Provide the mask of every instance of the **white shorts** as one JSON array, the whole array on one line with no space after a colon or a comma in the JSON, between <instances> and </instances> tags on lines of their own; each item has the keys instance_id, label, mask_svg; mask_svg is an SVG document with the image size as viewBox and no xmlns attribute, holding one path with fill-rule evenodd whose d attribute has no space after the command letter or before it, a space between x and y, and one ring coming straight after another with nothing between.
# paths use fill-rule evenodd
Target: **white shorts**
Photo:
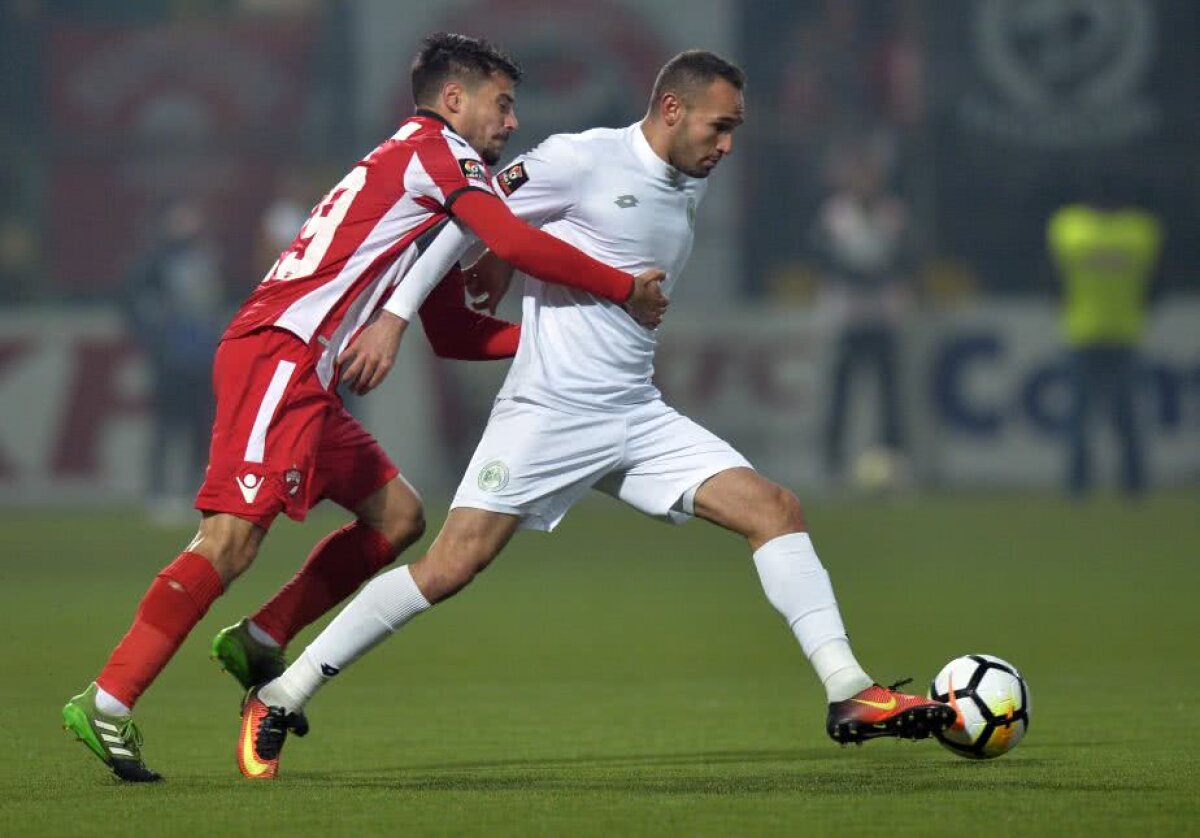
<instances>
[{"instance_id":1,"label":"white shorts","mask_svg":"<svg viewBox=\"0 0 1200 838\"><path fill-rule=\"evenodd\" d=\"M498 398L483 435L450 507L478 508L520 516L522 529L550 531L560 522L572 505L593 487L651 516L679 524L691 518L678 505L684 493L716 474L731 468L751 467L748 461L726 442L658 400L617 413L573 414L526 402Z\"/></svg>"}]
</instances>

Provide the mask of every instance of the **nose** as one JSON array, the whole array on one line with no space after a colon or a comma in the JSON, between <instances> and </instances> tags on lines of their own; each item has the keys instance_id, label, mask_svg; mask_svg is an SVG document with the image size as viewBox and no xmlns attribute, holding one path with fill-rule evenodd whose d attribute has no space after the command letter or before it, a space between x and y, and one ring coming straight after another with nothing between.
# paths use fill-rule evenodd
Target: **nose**
<instances>
[{"instance_id":1,"label":"nose","mask_svg":"<svg viewBox=\"0 0 1200 838\"><path fill-rule=\"evenodd\" d=\"M731 155L733 148L733 139L732 134L723 134L719 136L716 148L723 156Z\"/></svg>"},{"instance_id":2,"label":"nose","mask_svg":"<svg viewBox=\"0 0 1200 838\"><path fill-rule=\"evenodd\" d=\"M505 118L505 126L509 131L511 133L516 131L519 126L519 122L515 113L516 112L512 112Z\"/></svg>"}]
</instances>

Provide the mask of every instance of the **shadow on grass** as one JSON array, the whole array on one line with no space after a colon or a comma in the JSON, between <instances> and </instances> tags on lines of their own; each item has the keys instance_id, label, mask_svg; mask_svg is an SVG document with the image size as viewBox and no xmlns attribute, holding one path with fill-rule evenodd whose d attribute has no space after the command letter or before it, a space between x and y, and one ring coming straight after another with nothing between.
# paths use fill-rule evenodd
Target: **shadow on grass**
<instances>
[{"instance_id":1,"label":"shadow on grass","mask_svg":"<svg viewBox=\"0 0 1200 838\"><path fill-rule=\"evenodd\" d=\"M817 748L705 752L563 758L531 758L366 768L335 772L288 772L286 782L339 788L405 791L510 792L590 792L657 795L752 794L787 792L824 794L923 795L931 793L1036 791L1109 793L1162 791L1160 787L1114 778L1113 782L1082 781L1079 777L1049 775L1055 769L1052 761L1028 758L1006 764L953 761L930 763L925 761L883 762L839 759L839 752Z\"/></svg>"}]
</instances>

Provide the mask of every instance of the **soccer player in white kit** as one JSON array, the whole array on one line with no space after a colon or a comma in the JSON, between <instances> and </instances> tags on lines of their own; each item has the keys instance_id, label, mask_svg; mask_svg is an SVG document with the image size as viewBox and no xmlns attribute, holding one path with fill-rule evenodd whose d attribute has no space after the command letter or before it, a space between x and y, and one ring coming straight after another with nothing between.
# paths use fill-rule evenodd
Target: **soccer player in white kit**
<instances>
[{"instance_id":1,"label":"soccer player in white kit","mask_svg":"<svg viewBox=\"0 0 1200 838\"><path fill-rule=\"evenodd\" d=\"M838 742L858 742L881 736L919 739L950 726L956 717L951 707L877 685L858 664L850 648L828 576L814 550L795 494L759 475L731 445L665 405L652 379L656 332L635 322L618 306L587 293L526 278L520 347L442 530L424 558L372 580L280 677L251 693L243 716L242 747L252 744L263 763L276 763L286 734L286 714L299 711L319 687L418 613L458 592L495 558L518 528L551 531L586 490L596 488L649 515L675 522L699 516L746 537L766 596L786 620L825 687L829 703L826 731ZM704 197L707 176L732 149L734 130L743 122L742 71L713 53L696 50L677 55L659 72L646 119L629 127L553 136L498 174L494 182L515 214L611 266L633 274L655 265L665 270L664 291L673 291L691 250L696 209ZM474 270L503 285L507 272L487 255ZM441 235L461 237L453 252L462 253L470 237L452 228Z\"/></svg>"}]
</instances>

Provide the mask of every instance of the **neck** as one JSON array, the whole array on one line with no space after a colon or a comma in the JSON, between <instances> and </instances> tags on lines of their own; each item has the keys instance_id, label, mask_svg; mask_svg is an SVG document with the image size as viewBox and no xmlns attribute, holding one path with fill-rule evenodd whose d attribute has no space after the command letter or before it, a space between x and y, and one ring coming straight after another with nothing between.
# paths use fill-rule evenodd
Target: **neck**
<instances>
[{"instance_id":1,"label":"neck","mask_svg":"<svg viewBox=\"0 0 1200 838\"><path fill-rule=\"evenodd\" d=\"M451 120L450 116L438 109L425 106L418 106L416 110L416 115L435 119L445 124L457 133L460 133L457 128Z\"/></svg>"},{"instance_id":2,"label":"neck","mask_svg":"<svg viewBox=\"0 0 1200 838\"><path fill-rule=\"evenodd\" d=\"M661 160L670 165L669 153L669 138L663 125L657 120L650 116L646 116L639 126L650 147Z\"/></svg>"}]
</instances>

